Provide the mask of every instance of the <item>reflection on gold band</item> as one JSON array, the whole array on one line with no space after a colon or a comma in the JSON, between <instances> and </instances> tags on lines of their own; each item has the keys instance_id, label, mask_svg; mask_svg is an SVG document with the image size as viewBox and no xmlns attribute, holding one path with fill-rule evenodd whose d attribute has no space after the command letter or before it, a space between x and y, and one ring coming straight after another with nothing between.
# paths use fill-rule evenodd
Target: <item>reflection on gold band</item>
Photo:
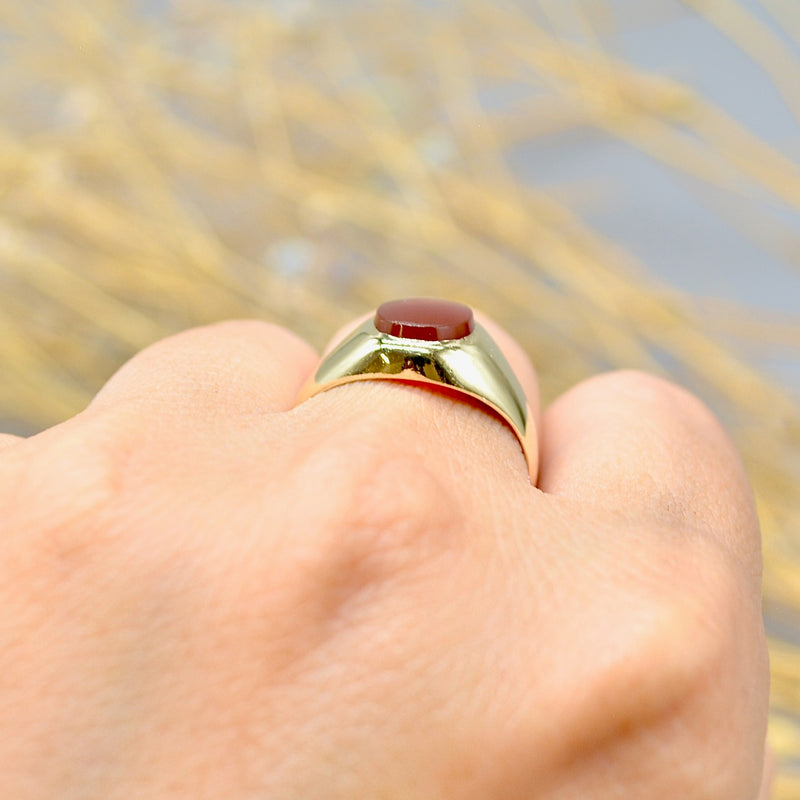
<instances>
[{"instance_id":1,"label":"reflection on gold band","mask_svg":"<svg viewBox=\"0 0 800 800\"><path fill-rule=\"evenodd\" d=\"M322 361L314 376L301 391L299 403L319 393L340 385L356 381L389 379L422 384L445 386L476 399L496 412L512 429L519 440L527 462L531 483L535 485L538 472L538 445L534 418L522 387L500 349L483 327L477 324L474 331L464 338L440 342L406 339L379 332L371 319L359 327Z\"/></svg>"}]
</instances>

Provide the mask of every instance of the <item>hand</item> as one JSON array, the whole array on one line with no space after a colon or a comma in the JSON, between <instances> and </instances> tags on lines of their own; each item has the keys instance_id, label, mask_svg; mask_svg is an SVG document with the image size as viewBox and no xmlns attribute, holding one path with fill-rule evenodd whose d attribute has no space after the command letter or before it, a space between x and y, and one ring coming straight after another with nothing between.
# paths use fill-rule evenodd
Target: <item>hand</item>
<instances>
[{"instance_id":1,"label":"hand","mask_svg":"<svg viewBox=\"0 0 800 800\"><path fill-rule=\"evenodd\" d=\"M540 488L531 487L518 443L510 429L483 408L419 387L370 381L336 388L292 409L298 391L318 361L313 349L282 328L244 321L195 330L159 343L127 363L80 416L28 440L3 439L0 457L0 795L6 799L128 798L521 800L613 799L756 800L761 780L768 686L767 656L760 612L760 544L754 504L740 462L722 429L697 399L659 379L636 373L610 373L585 382L557 400L542 417ZM536 376L514 341L492 328L531 398L536 398Z\"/></svg>"}]
</instances>

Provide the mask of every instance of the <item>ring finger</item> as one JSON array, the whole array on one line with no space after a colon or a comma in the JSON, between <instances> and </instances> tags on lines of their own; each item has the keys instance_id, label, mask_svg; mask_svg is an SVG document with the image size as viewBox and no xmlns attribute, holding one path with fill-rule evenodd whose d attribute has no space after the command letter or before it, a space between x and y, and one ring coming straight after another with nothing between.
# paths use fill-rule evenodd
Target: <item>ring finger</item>
<instances>
[{"instance_id":1,"label":"ring finger","mask_svg":"<svg viewBox=\"0 0 800 800\"><path fill-rule=\"evenodd\" d=\"M531 492L522 449L513 428L480 399L449 390L447 386L404 381L405 371L395 380L359 380L337 386L334 391L319 391L297 409L310 424L314 437L329 439L344 430L349 438L363 440L364 446L385 448L388 457L394 454L410 455L417 460L421 469L431 470L462 489L475 488L475 481L485 486L487 480L514 485L517 478L526 491ZM535 432L539 414L538 376L520 345L495 322L476 311L475 317L497 346L520 385L528 405L528 430L533 449L537 447ZM341 329L324 352L329 355L362 323L370 319L368 315ZM459 365L462 370L476 369L465 350L458 353L465 356ZM539 452L532 452L531 457L535 463Z\"/></svg>"}]
</instances>

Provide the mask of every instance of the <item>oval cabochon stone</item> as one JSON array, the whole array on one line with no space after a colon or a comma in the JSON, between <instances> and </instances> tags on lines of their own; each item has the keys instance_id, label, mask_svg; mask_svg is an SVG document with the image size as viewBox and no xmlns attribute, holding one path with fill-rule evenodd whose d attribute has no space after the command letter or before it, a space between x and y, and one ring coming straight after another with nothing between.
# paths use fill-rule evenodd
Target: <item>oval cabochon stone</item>
<instances>
[{"instance_id":1,"label":"oval cabochon stone","mask_svg":"<svg viewBox=\"0 0 800 800\"><path fill-rule=\"evenodd\" d=\"M377 309L374 322L378 331L401 338L429 341L443 341L464 338L474 330L475 324L473 312L468 306L455 302L430 298L410 298L386 302Z\"/></svg>"}]
</instances>

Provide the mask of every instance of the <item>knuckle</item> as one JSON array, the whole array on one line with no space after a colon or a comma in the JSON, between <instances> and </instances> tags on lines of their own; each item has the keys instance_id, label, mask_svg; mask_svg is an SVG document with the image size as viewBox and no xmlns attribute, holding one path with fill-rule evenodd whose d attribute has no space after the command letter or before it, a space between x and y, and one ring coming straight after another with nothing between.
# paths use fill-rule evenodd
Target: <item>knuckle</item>
<instances>
[{"instance_id":1,"label":"knuckle","mask_svg":"<svg viewBox=\"0 0 800 800\"><path fill-rule=\"evenodd\" d=\"M405 566L416 565L434 555L437 550L452 544L456 536L457 504L437 476L414 454L400 450L387 453L382 447L366 444L355 448L345 455L346 463L353 465L340 473L341 487L338 495L339 509L332 526L336 533L335 548L354 563L370 564L381 571L393 572Z\"/></svg>"},{"instance_id":2,"label":"knuckle","mask_svg":"<svg viewBox=\"0 0 800 800\"><path fill-rule=\"evenodd\" d=\"M15 465L13 485L7 486L14 494L8 503L6 546L20 548L36 555L38 561L54 563L65 570L97 555L102 544L112 538L112 529L106 524L108 512L118 504L123 491L126 455L123 439L116 425L101 417L92 420L77 418L59 428L46 432L41 440L30 440L23 458L19 458Z\"/></svg>"},{"instance_id":3,"label":"knuckle","mask_svg":"<svg viewBox=\"0 0 800 800\"><path fill-rule=\"evenodd\" d=\"M318 487L316 505L304 515L305 524L311 533L313 550L319 569L328 574L331 580L356 586L389 581L407 573L438 569L440 556L458 546L465 522L456 499L444 483L412 450L401 445L379 443L391 442L391 437L374 436L367 439L344 432L318 445L294 478L302 484Z\"/></svg>"},{"instance_id":4,"label":"knuckle","mask_svg":"<svg viewBox=\"0 0 800 800\"><path fill-rule=\"evenodd\" d=\"M736 569L715 543L693 542L684 556L671 555L672 566L661 582L655 581L637 591L635 620L621 640L622 657L596 676L592 693L597 700L589 728L601 733L593 748L611 745L611 749L629 747L631 730L638 733L638 758L646 757L655 742L665 775L669 771L679 796L694 797L700 789L705 797L741 797L741 787L747 785L749 764L744 754L753 749L753 707L741 701L742 696L758 694L763 677L743 651L758 643L758 614L751 608Z\"/></svg>"},{"instance_id":5,"label":"knuckle","mask_svg":"<svg viewBox=\"0 0 800 800\"><path fill-rule=\"evenodd\" d=\"M693 567L686 567L680 590L686 599L663 646L679 652L677 663L665 671L664 681L673 680L678 690L672 706L674 716L680 723L685 768L683 776L687 784L704 781L711 797L748 798L755 794L757 787L747 788L754 775L749 756L761 757L764 742L759 737L759 718L766 720L767 689L769 681L760 605L735 557L712 541L707 540L693 548L700 553Z\"/></svg>"},{"instance_id":6,"label":"knuckle","mask_svg":"<svg viewBox=\"0 0 800 800\"><path fill-rule=\"evenodd\" d=\"M654 714L680 712L690 707L698 695L713 690L715 679L719 677L729 655L729 640L730 608L733 594L732 583L721 569L713 561L705 560L702 570L693 565L682 565L682 576L665 590L654 592L644 600L648 622L646 633L636 650L633 662L633 686L639 688L643 697L647 697ZM646 702L642 710L649 709Z\"/></svg>"},{"instance_id":7,"label":"knuckle","mask_svg":"<svg viewBox=\"0 0 800 800\"><path fill-rule=\"evenodd\" d=\"M282 618L291 626L281 635L285 645L285 664L300 664L307 655L345 631L361 630L369 640L377 633L417 615L422 600L448 568L444 562L461 540L461 520L457 505L434 474L400 446L388 453L362 438L348 436L346 430L295 452L296 461L287 469L279 490L286 497L306 497L307 503L274 510L273 524L283 533L270 552L269 560L256 559L243 570L259 588L254 594L259 615Z\"/></svg>"}]
</instances>

